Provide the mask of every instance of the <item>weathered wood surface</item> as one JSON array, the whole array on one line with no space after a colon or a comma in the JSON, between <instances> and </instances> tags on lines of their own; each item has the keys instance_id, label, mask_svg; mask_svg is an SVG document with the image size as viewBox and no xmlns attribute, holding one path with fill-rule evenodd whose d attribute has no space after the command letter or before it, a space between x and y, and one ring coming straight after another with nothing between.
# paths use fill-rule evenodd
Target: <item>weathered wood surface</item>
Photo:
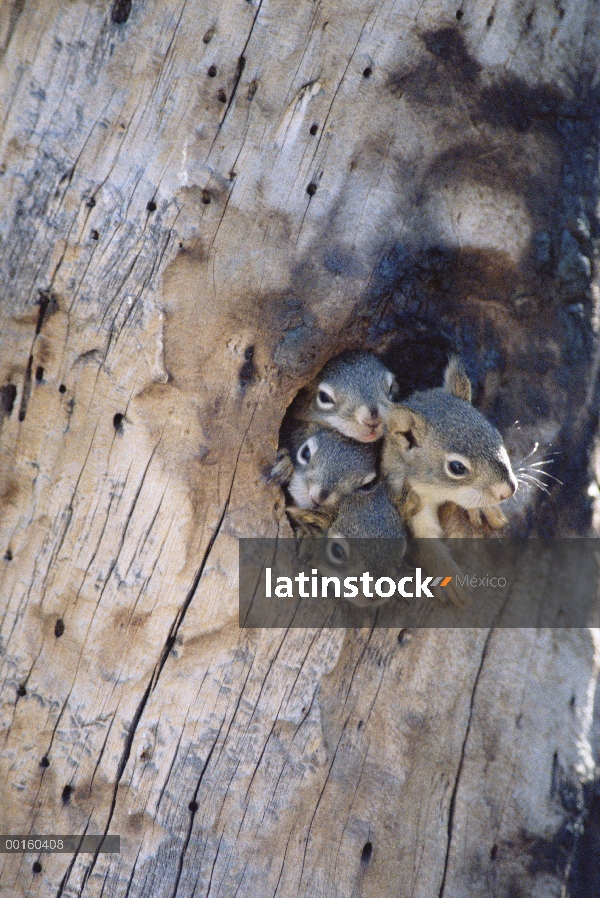
<instances>
[{"instance_id":1,"label":"weathered wood surface","mask_svg":"<svg viewBox=\"0 0 600 898\"><path fill-rule=\"evenodd\" d=\"M406 389L438 380L450 347L461 351L476 381L478 404L503 428L514 456L525 456L535 441L556 447L560 480L544 503L528 495L512 509L519 531L589 534L588 462L598 422L593 263L597 233L597 3L505 0L451 4L440 0L325 2L7 0L0 9L0 80L1 434L2 832L120 832L121 856L42 856L42 872L32 873L33 856L0 857L1 896L369 896L562 895L594 770L591 739L597 664L589 631L238 631L236 583L237 536L286 533L281 496L262 481L286 406L303 383L336 352L359 344L383 351ZM594 894L577 854L571 894Z\"/></svg>"}]
</instances>

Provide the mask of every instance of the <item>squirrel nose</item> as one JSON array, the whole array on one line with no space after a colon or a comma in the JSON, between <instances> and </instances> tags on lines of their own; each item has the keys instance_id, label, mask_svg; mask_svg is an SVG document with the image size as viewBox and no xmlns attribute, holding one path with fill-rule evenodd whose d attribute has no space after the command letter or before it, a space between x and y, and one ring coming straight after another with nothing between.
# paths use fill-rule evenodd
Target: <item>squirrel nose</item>
<instances>
[{"instance_id":1,"label":"squirrel nose","mask_svg":"<svg viewBox=\"0 0 600 898\"><path fill-rule=\"evenodd\" d=\"M498 501L502 501L511 497L515 493L516 489L516 483L512 477L511 480L500 485L495 489L495 493L498 499Z\"/></svg>"},{"instance_id":2,"label":"squirrel nose","mask_svg":"<svg viewBox=\"0 0 600 898\"><path fill-rule=\"evenodd\" d=\"M360 423L368 427L376 428L382 423L382 419L377 406L372 406L368 408L365 408L363 412L360 416Z\"/></svg>"}]
</instances>

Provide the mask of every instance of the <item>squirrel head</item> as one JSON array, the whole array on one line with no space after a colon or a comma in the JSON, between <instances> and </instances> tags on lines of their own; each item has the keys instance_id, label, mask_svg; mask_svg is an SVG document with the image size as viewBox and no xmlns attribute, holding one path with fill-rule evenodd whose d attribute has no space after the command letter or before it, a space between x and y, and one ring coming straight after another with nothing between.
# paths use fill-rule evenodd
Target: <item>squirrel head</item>
<instances>
[{"instance_id":1,"label":"squirrel head","mask_svg":"<svg viewBox=\"0 0 600 898\"><path fill-rule=\"evenodd\" d=\"M334 539L405 539L405 532L401 517L390 498L384 483L380 482L345 497L340 504L335 517L328 527L328 536Z\"/></svg>"},{"instance_id":2,"label":"squirrel head","mask_svg":"<svg viewBox=\"0 0 600 898\"><path fill-rule=\"evenodd\" d=\"M380 481L367 491L358 491L343 498L337 510L322 508L315 509L287 508L288 513L293 524L302 535L309 538L310 563L318 568L322 575L343 579L349 576L359 577L365 571L370 571L374 577L395 575L399 572L406 549L406 534L400 515L390 499L385 484ZM388 600L374 594L370 600L359 593L355 598L348 599L351 603L360 607L377 607Z\"/></svg>"},{"instance_id":3,"label":"squirrel head","mask_svg":"<svg viewBox=\"0 0 600 898\"><path fill-rule=\"evenodd\" d=\"M325 366L318 379L308 388L310 393L310 415L312 420L334 429L346 436L360 442L373 442L383 437L385 421L392 401L396 396L398 388L395 377L374 354L366 351L351 351L334 358Z\"/></svg>"},{"instance_id":4,"label":"squirrel head","mask_svg":"<svg viewBox=\"0 0 600 898\"><path fill-rule=\"evenodd\" d=\"M385 484L381 482L369 490L358 492L344 498L339 507L335 518L329 526L327 533L328 539L324 541L322 562L319 566L325 574L341 577L354 576L358 577L365 571L369 571L374 577L398 575L406 549L406 534L400 515L390 499ZM350 602L359 607L376 607L385 603L389 600L379 596L374 592L372 598L362 597L360 593Z\"/></svg>"},{"instance_id":5,"label":"squirrel head","mask_svg":"<svg viewBox=\"0 0 600 898\"><path fill-rule=\"evenodd\" d=\"M471 405L471 385L461 361L454 355L446 368L443 387L418 392L392 410L388 417L387 433L394 455L398 454L405 469L405 479L425 502L440 503L450 501L465 508L482 508L495 505L512 496L517 489L517 482L501 436L485 417Z\"/></svg>"},{"instance_id":6,"label":"squirrel head","mask_svg":"<svg viewBox=\"0 0 600 898\"><path fill-rule=\"evenodd\" d=\"M324 505L331 507L336 505L342 497L357 490L369 488L376 479L377 471L376 465L377 459L376 447L369 445L362 445L346 439L335 431L323 429L316 432L301 443L299 447L292 449L291 456L294 469L288 485L288 489L297 506L304 508L313 508Z\"/></svg>"}]
</instances>

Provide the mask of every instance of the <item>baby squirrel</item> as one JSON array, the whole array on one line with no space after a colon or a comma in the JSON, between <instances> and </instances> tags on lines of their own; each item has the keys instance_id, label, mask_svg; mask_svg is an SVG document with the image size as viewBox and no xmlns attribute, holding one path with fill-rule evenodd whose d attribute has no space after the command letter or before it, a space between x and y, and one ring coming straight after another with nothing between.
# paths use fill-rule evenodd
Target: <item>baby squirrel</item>
<instances>
[{"instance_id":1,"label":"baby squirrel","mask_svg":"<svg viewBox=\"0 0 600 898\"><path fill-rule=\"evenodd\" d=\"M391 499L384 483L379 482L344 497L339 504L338 508L322 507L312 509L293 506L287 509L291 518L305 536L317 537L324 536L335 539L361 539L365 538L405 539L406 533L400 514Z\"/></svg>"},{"instance_id":2,"label":"baby squirrel","mask_svg":"<svg viewBox=\"0 0 600 898\"><path fill-rule=\"evenodd\" d=\"M362 444L350 440L333 430L317 429L310 426L296 428L286 441L287 445L279 450L278 459L271 472L271 478L286 486L291 497L299 508L309 509L322 505L334 508L343 497L372 484L377 475L377 454L375 446Z\"/></svg>"},{"instance_id":3,"label":"baby squirrel","mask_svg":"<svg viewBox=\"0 0 600 898\"><path fill-rule=\"evenodd\" d=\"M344 496L368 484L375 479L377 459L374 444L383 435L385 418L398 388L393 375L376 356L369 352L356 350L344 353L328 362L318 377L302 391L294 401L286 416L288 423L284 428L277 460L270 473L270 479L286 486L297 507L308 508L323 504L333 507Z\"/></svg>"},{"instance_id":4,"label":"baby squirrel","mask_svg":"<svg viewBox=\"0 0 600 898\"><path fill-rule=\"evenodd\" d=\"M443 387L417 392L390 412L382 459L382 469L389 489L413 537L420 538L413 548L413 561L432 573L442 570L454 578L445 591L434 587L434 593L442 602L448 598L460 608L471 604L468 590L458 585L458 578L462 573L443 544L427 538L480 535L486 527L495 529L507 522L497 505L514 494L518 485L500 434L471 404L471 385L461 361L453 356L446 367Z\"/></svg>"},{"instance_id":5,"label":"baby squirrel","mask_svg":"<svg viewBox=\"0 0 600 898\"><path fill-rule=\"evenodd\" d=\"M513 495L518 485L500 434L471 404L471 384L460 360L453 355L445 371L443 387L417 392L389 412L382 459L382 470L391 493L415 537L439 537L452 535L444 531L440 518L440 507L446 503L452 503L471 512L470 523L476 523L476 510L481 510L491 526L498 526L503 520L503 514L492 508ZM446 511L446 520L453 518Z\"/></svg>"},{"instance_id":6,"label":"baby squirrel","mask_svg":"<svg viewBox=\"0 0 600 898\"><path fill-rule=\"evenodd\" d=\"M344 353L327 363L318 377L301 392L292 405L290 412L294 420L330 428L353 440L367 443L376 441L383 436L385 420L398 389L395 377L375 355L368 351L355 350Z\"/></svg>"},{"instance_id":7,"label":"baby squirrel","mask_svg":"<svg viewBox=\"0 0 600 898\"><path fill-rule=\"evenodd\" d=\"M385 484L381 481L370 488L358 491L343 498L336 510L324 507L309 509L294 507L288 508L288 513L299 531L308 537L326 537L313 544L311 550L311 560L324 574L360 576L363 571L380 571L387 576L399 571L406 549L406 533L399 513L389 497ZM347 600L359 607L374 607L384 604L388 599L375 596L368 598L360 595ZM378 539L386 540L385 544L375 541ZM387 540L396 540L390 545Z\"/></svg>"}]
</instances>

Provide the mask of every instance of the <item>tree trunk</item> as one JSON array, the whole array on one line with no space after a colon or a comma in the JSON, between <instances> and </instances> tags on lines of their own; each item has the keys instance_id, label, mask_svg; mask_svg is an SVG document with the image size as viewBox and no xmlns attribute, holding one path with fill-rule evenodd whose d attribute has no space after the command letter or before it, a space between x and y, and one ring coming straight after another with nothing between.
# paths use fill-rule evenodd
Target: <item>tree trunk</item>
<instances>
[{"instance_id":1,"label":"tree trunk","mask_svg":"<svg viewBox=\"0 0 600 898\"><path fill-rule=\"evenodd\" d=\"M237 538L289 533L281 493L264 481L288 402L332 355L359 345L381 353L405 391L438 383L450 350L460 351L474 380L477 404L502 430L513 458L556 450L550 494L520 493L512 511L513 533L585 536L592 533L589 462L598 421L594 252L598 235L598 63L600 21L594 0L443 2L200 0L5 0L0 12L2 354L0 362L2 832L121 834L121 854L0 855L1 896L134 896L444 898L599 894L580 848L595 844L590 830L578 841L587 802L594 820L592 723L598 656L590 630L239 630L237 612Z\"/></svg>"}]
</instances>

